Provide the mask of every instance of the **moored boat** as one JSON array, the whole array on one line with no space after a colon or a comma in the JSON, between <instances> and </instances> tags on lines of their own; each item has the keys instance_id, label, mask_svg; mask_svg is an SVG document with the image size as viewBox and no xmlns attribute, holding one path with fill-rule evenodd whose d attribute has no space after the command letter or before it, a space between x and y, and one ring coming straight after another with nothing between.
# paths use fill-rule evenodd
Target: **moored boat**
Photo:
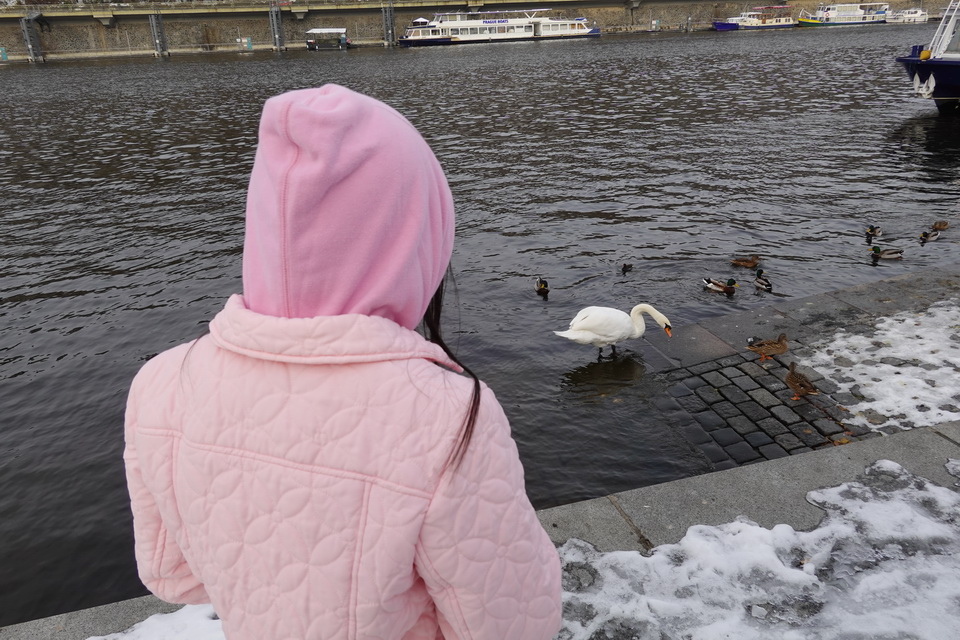
<instances>
[{"instance_id":1,"label":"moored boat","mask_svg":"<svg viewBox=\"0 0 960 640\"><path fill-rule=\"evenodd\" d=\"M755 7L750 11L744 11L738 16L731 17L724 21L713 21L713 27L719 31L768 29L781 28L787 28L796 26L797 22L792 15L793 7L788 5L778 5L776 6L765 6Z\"/></svg>"},{"instance_id":2,"label":"moored boat","mask_svg":"<svg viewBox=\"0 0 960 640\"><path fill-rule=\"evenodd\" d=\"M351 41L346 37L346 28L315 28L307 31L306 34L311 37L306 40L307 50L336 49L346 49L351 45Z\"/></svg>"},{"instance_id":3,"label":"moored boat","mask_svg":"<svg viewBox=\"0 0 960 640\"><path fill-rule=\"evenodd\" d=\"M435 14L433 21L418 19L408 27L398 41L403 47L515 41L597 37L602 34L598 27L589 25L586 18L560 18L541 15L550 9L458 12Z\"/></svg>"},{"instance_id":4,"label":"moored boat","mask_svg":"<svg viewBox=\"0 0 960 640\"><path fill-rule=\"evenodd\" d=\"M808 12L803 8L798 19L798 26L853 26L885 23L889 10L889 3L876 3L840 4L819 5L815 12Z\"/></svg>"},{"instance_id":5,"label":"moored boat","mask_svg":"<svg viewBox=\"0 0 960 640\"><path fill-rule=\"evenodd\" d=\"M891 23L926 23L929 19L929 13L921 8L911 8L894 12L886 17L886 22Z\"/></svg>"},{"instance_id":6,"label":"moored boat","mask_svg":"<svg viewBox=\"0 0 960 640\"><path fill-rule=\"evenodd\" d=\"M912 80L915 94L920 97L933 100L941 114L960 115L960 23L960 0L951 0L929 45L913 45L910 55L896 58L897 62L901 63Z\"/></svg>"}]
</instances>

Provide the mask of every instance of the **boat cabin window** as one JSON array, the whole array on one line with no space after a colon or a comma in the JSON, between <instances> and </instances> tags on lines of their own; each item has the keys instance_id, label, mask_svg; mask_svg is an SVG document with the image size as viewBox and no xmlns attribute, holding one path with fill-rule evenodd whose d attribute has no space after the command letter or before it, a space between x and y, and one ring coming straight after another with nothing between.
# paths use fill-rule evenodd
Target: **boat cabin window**
<instances>
[{"instance_id":1,"label":"boat cabin window","mask_svg":"<svg viewBox=\"0 0 960 640\"><path fill-rule=\"evenodd\" d=\"M474 35L478 34L478 28L476 27L470 27L469 29L469 33L472 35Z\"/></svg>"}]
</instances>

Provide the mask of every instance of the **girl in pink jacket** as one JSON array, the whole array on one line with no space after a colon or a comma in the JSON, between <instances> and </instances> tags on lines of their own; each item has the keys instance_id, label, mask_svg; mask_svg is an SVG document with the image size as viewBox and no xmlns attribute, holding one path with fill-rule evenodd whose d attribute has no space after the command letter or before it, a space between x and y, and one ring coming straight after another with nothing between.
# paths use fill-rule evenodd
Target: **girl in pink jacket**
<instances>
[{"instance_id":1,"label":"girl in pink jacket","mask_svg":"<svg viewBox=\"0 0 960 640\"><path fill-rule=\"evenodd\" d=\"M440 339L439 320L444 275L452 254L454 203L441 168L425 141L404 117L380 102L335 85L280 94L265 103L248 194L243 265L243 294L230 297L204 337L157 355L134 379L127 404L125 458L141 580L158 598L177 603L212 603L230 640L399 639L535 640L552 638L560 627L560 569L558 556L525 495L523 472L507 419L492 392L464 370ZM430 341L413 331L422 322Z\"/></svg>"}]
</instances>

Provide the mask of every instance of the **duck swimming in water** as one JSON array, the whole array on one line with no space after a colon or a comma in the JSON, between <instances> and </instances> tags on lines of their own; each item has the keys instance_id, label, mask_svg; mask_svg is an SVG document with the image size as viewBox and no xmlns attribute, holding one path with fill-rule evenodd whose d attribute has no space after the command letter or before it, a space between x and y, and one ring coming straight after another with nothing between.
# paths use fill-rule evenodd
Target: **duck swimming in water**
<instances>
[{"instance_id":1,"label":"duck swimming in water","mask_svg":"<svg viewBox=\"0 0 960 640\"><path fill-rule=\"evenodd\" d=\"M872 256L875 261L881 259L902 259L903 249L893 249L895 248L881 249L880 247L874 246L872 250Z\"/></svg>"},{"instance_id":2,"label":"duck swimming in water","mask_svg":"<svg viewBox=\"0 0 960 640\"><path fill-rule=\"evenodd\" d=\"M702 281L705 287L709 290L724 293L729 296L732 296L735 292L737 287L739 287L735 279L728 279L725 283L720 280L709 278L703 278Z\"/></svg>"},{"instance_id":3,"label":"duck swimming in water","mask_svg":"<svg viewBox=\"0 0 960 640\"><path fill-rule=\"evenodd\" d=\"M759 256L754 254L747 257L734 257L731 261L731 265L753 269L757 267L761 260Z\"/></svg>"},{"instance_id":4,"label":"duck swimming in water","mask_svg":"<svg viewBox=\"0 0 960 640\"><path fill-rule=\"evenodd\" d=\"M547 299L549 292L548 284L546 280L538 276L535 280L536 293L545 299Z\"/></svg>"},{"instance_id":5,"label":"duck swimming in water","mask_svg":"<svg viewBox=\"0 0 960 640\"><path fill-rule=\"evenodd\" d=\"M932 224L931 228L936 231L941 231L946 230L949 226L949 222L942 220L941 221L937 221Z\"/></svg>"},{"instance_id":6,"label":"duck swimming in water","mask_svg":"<svg viewBox=\"0 0 960 640\"><path fill-rule=\"evenodd\" d=\"M880 226L871 225L867 228L866 233L866 240L868 244L872 244L873 239L881 237L884 234Z\"/></svg>"},{"instance_id":7,"label":"duck swimming in water","mask_svg":"<svg viewBox=\"0 0 960 640\"><path fill-rule=\"evenodd\" d=\"M760 269L756 273L756 277L754 281L754 284L757 290L760 291L773 292L772 284L769 279L763 276L764 270Z\"/></svg>"},{"instance_id":8,"label":"duck swimming in water","mask_svg":"<svg viewBox=\"0 0 960 640\"><path fill-rule=\"evenodd\" d=\"M621 267L621 271L622 275L627 275L625 274L633 269L633 264L629 263L624 263Z\"/></svg>"},{"instance_id":9,"label":"duck swimming in water","mask_svg":"<svg viewBox=\"0 0 960 640\"><path fill-rule=\"evenodd\" d=\"M934 229L933 231L921 233L920 239L921 241L921 246L922 246L929 242L937 240L940 236L940 231Z\"/></svg>"},{"instance_id":10,"label":"duck swimming in water","mask_svg":"<svg viewBox=\"0 0 960 640\"><path fill-rule=\"evenodd\" d=\"M669 337L672 337L672 328L667 317L648 304L637 304L628 314L618 309L607 307L590 306L579 311L570 323L568 330L553 332L557 335L581 344L598 347L598 359L602 357L603 347L611 346L611 356L616 355L615 344L623 341L641 337L645 331L645 321L643 317L645 313L651 316Z\"/></svg>"}]
</instances>

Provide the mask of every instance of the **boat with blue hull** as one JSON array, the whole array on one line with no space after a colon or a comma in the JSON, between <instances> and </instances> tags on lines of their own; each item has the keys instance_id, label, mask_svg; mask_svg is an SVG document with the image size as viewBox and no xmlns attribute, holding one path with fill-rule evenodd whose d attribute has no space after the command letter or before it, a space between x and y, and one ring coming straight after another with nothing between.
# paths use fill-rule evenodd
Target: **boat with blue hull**
<instances>
[{"instance_id":1,"label":"boat with blue hull","mask_svg":"<svg viewBox=\"0 0 960 640\"><path fill-rule=\"evenodd\" d=\"M960 115L960 23L960 0L951 0L929 45L913 45L910 55L896 58L903 66L913 83L915 94L920 97L933 100L941 114Z\"/></svg>"},{"instance_id":2,"label":"boat with blue hull","mask_svg":"<svg viewBox=\"0 0 960 640\"><path fill-rule=\"evenodd\" d=\"M779 5L775 6L765 6L755 7L751 10L742 12L739 16L731 17L724 21L713 21L713 27L718 31L751 30L786 28L796 27L797 22L792 15L793 7L788 5Z\"/></svg>"}]
</instances>

